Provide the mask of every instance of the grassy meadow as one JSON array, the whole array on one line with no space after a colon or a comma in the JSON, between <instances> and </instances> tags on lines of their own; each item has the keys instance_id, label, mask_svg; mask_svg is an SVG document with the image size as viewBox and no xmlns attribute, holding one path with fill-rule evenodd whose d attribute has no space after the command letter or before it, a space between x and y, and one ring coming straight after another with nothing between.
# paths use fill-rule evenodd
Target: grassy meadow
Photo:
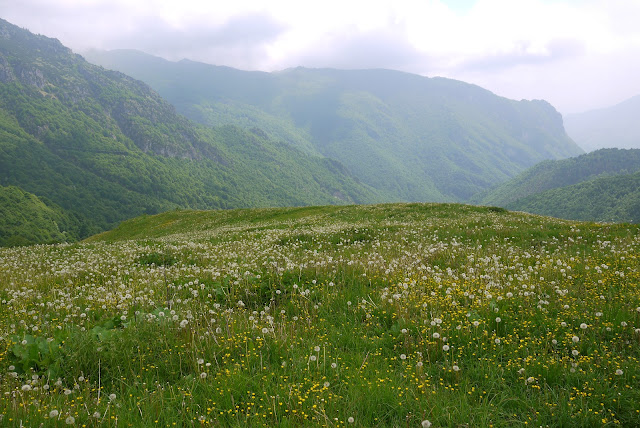
<instances>
[{"instance_id":1,"label":"grassy meadow","mask_svg":"<svg viewBox=\"0 0 640 428\"><path fill-rule=\"evenodd\" d=\"M81 243L0 249L0 425L10 427L116 426L121 427L247 426L410 427L640 426L640 237L638 225L569 222L493 208L448 204L394 204L369 206L289 208L222 211L175 211L137 218Z\"/></svg>"}]
</instances>

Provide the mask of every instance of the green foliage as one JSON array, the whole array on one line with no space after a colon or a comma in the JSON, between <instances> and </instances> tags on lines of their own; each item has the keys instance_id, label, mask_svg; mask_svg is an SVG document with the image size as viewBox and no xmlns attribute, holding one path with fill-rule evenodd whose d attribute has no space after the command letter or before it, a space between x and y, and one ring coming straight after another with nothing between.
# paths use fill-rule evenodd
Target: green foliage
<instances>
[{"instance_id":1,"label":"green foliage","mask_svg":"<svg viewBox=\"0 0 640 428\"><path fill-rule=\"evenodd\" d=\"M77 219L65 212L59 207L52 203L46 204L33 194L25 192L18 188L13 186L6 187L0 186L0 246L10 246L72 241L77 239L80 227Z\"/></svg>"},{"instance_id":2,"label":"green foliage","mask_svg":"<svg viewBox=\"0 0 640 428\"><path fill-rule=\"evenodd\" d=\"M639 426L640 394L633 384L640 374L639 229L638 225L582 223L506 211L498 207L416 203L363 206L328 206L215 211L173 211L132 219L86 243L0 249L0 397L0 418L4 426L61 426L73 423L77 426L420 426L425 419L437 426ZM173 262L158 270L158 263L170 257Z\"/></svg>"},{"instance_id":3,"label":"green foliage","mask_svg":"<svg viewBox=\"0 0 640 428\"><path fill-rule=\"evenodd\" d=\"M549 190L525 197L508 204L507 208L567 219L609 222L623 222L640 223L640 172L633 174L623 174L610 177L597 178L574 185Z\"/></svg>"},{"instance_id":4,"label":"green foliage","mask_svg":"<svg viewBox=\"0 0 640 428\"><path fill-rule=\"evenodd\" d=\"M640 149L601 149L578 157L554 161L544 161L483 195L476 202L499 205L514 210L520 210L545 215L577 220L617 222L640 222L640 215L638 207L640 203L639 191Z\"/></svg>"},{"instance_id":5,"label":"green foliage","mask_svg":"<svg viewBox=\"0 0 640 428\"><path fill-rule=\"evenodd\" d=\"M560 115L547 103L540 101L513 101L498 97L476 86L441 78L432 79L388 70L365 70L355 71L292 69L277 73L248 72L185 61L174 63L133 51L94 52L87 55L92 62L125 72L150 84L187 116L204 124L217 126L230 123L249 128L257 126L276 138L307 153L317 153L339 161L361 181L374 188L388 200L465 201L475 194L509 178L538 161L575 155L582 152L565 134Z\"/></svg>"},{"instance_id":6,"label":"green foliage","mask_svg":"<svg viewBox=\"0 0 640 428\"><path fill-rule=\"evenodd\" d=\"M209 129L196 125L176 113L174 108L144 84L121 74L91 65L53 39L35 35L1 20L0 29L7 37L0 39L0 66L5 76L0 83L0 185L18 187L61 208L74 227L64 239L75 240L112 227L124 219L178 208L219 209L242 207L375 202L381 199L371 188L360 183L339 164L270 139L260 129L244 130L229 126L216 129ZM6 231L3 236L15 243L43 242Z\"/></svg>"}]
</instances>

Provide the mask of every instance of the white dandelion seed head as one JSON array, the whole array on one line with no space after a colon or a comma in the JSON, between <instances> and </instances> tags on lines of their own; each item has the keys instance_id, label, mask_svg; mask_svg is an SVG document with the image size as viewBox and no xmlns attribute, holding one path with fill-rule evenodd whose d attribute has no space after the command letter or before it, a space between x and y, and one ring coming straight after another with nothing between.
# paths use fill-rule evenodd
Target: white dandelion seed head
<instances>
[{"instance_id":1,"label":"white dandelion seed head","mask_svg":"<svg viewBox=\"0 0 640 428\"><path fill-rule=\"evenodd\" d=\"M49 417L51 418L55 418L59 415L59 411L56 409L54 409L49 412Z\"/></svg>"},{"instance_id":2,"label":"white dandelion seed head","mask_svg":"<svg viewBox=\"0 0 640 428\"><path fill-rule=\"evenodd\" d=\"M586 323L581 323L580 326L580 328L584 330L584 329L588 329L586 328L588 327Z\"/></svg>"},{"instance_id":3,"label":"white dandelion seed head","mask_svg":"<svg viewBox=\"0 0 640 428\"><path fill-rule=\"evenodd\" d=\"M347 419L348 423L354 423L355 421L356 420L352 417L350 417Z\"/></svg>"},{"instance_id":4,"label":"white dandelion seed head","mask_svg":"<svg viewBox=\"0 0 640 428\"><path fill-rule=\"evenodd\" d=\"M429 428L433 425L432 424L429 420L423 420L421 423L421 427L424 428Z\"/></svg>"},{"instance_id":5,"label":"white dandelion seed head","mask_svg":"<svg viewBox=\"0 0 640 428\"><path fill-rule=\"evenodd\" d=\"M69 416L65 419L65 423L68 425L71 425L75 423L75 418L73 416Z\"/></svg>"},{"instance_id":6,"label":"white dandelion seed head","mask_svg":"<svg viewBox=\"0 0 640 428\"><path fill-rule=\"evenodd\" d=\"M443 345L442 349L446 352L450 350L450 346L448 345Z\"/></svg>"},{"instance_id":7,"label":"white dandelion seed head","mask_svg":"<svg viewBox=\"0 0 640 428\"><path fill-rule=\"evenodd\" d=\"M435 333L434 332L432 336L434 339L438 339L440 338L440 334L436 332Z\"/></svg>"},{"instance_id":8,"label":"white dandelion seed head","mask_svg":"<svg viewBox=\"0 0 640 428\"><path fill-rule=\"evenodd\" d=\"M619 369L617 369L615 373L617 374L615 375L619 375L619 376L623 374L623 370Z\"/></svg>"},{"instance_id":9,"label":"white dandelion seed head","mask_svg":"<svg viewBox=\"0 0 640 428\"><path fill-rule=\"evenodd\" d=\"M579 338L578 336L574 336L573 335L572 340L574 343L578 343L580 339Z\"/></svg>"}]
</instances>

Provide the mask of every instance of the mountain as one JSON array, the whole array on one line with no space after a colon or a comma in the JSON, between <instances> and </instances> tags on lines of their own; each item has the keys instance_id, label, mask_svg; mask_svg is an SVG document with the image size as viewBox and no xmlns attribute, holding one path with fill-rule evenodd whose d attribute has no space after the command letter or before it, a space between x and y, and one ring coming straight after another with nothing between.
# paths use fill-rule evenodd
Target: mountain
<instances>
[{"instance_id":1,"label":"mountain","mask_svg":"<svg viewBox=\"0 0 640 428\"><path fill-rule=\"evenodd\" d=\"M499 97L479 87L450 79L425 77L389 70L345 70L296 68L274 73L251 72L187 61L171 62L136 51L92 51L84 54L91 62L127 73L148 83L185 115L198 122L209 125L233 124L246 127L257 126L273 137L310 154L317 154L338 160L362 182L376 189L388 200L435 201L464 201L478 193L510 178L541 160L563 158L583 153L581 149L566 135L560 114L545 101L515 101Z\"/></svg>"},{"instance_id":2,"label":"mountain","mask_svg":"<svg viewBox=\"0 0 640 428\"><path fill-rule=\"evenodd\" d=\"M509 209L574 220L582 220L608 222L623 222L640 223L640 172L632 174L626 174L609 177L601 177L573 185L549 190L522 198L506 205Z\"/></svg>"},{"instance_id":3,"label":"mountain","mask_svg":"<svg viewBox=\"0 0 640 428\"><path fill-rule=\"evenodd\" d=\"M77 239L77 232L79 228L78 220L53 204L48 204L34 195L23 191L15 186L4 187L0 185L0 246L11 246L57 242Z\"/></svg>"},{"instance_id":4,"label":"mountain","mask_svg":"<svg viewBox=\"0 0 640 428\"><path fill-rule=\"evenodd\" d=\"M627 221L640 222L640 149L602 149L573 158L541 162L512 179L487 192L475 201L485 205L495 205L511 209L577 220L608 221Z\"/></svg>"},{"instance_id":5,"label":"mountain","mask_svg":"<svg viewBox=\"0 0 640 428\"><path fill-rule=\"evenodd\" d=\"M612 107L590 111L579 114L566 115L564 122L567 132L574 141L586 151L592 151L601 148L640 148L640 123L638 119L640 115L640 94Z\"/></svg>"},{"instance_id":6,"label":"mountain","mask_svg":"<svg viewBox=\"0 0 640 428\"><path fill-rule=\"evenodd\" d=\"M90 64L54 39L35 35L0 19L0 185L17 187L40 198L46 199L80 221L77 237L83 237L107 229L127 218L178 208L194 209L375 202L382 199L373 189L361 183L339 162L306 153L290 145L269 138L259 128L243 129L232 126L209 128L196 124L176 113L175 109L148 86L123 74Z\"/></svg>"}]
</instances>

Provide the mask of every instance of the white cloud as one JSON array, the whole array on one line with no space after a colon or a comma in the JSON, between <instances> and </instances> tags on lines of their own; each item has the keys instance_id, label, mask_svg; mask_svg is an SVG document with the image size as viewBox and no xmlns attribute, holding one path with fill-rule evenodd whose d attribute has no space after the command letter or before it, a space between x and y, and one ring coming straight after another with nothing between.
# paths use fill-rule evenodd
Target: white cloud
<instances>
[{"instance_id":1,"label":"white cloud","mask_svg":"<svg viewBox=\"0 0 640 428\"><path fill-rule=\"evenodd\" d=\"M640 53L640 27L636 22L640 12L640 0L466 0L327 0L316 2L237 0L226 2L202 0L56 0L0 0L0 15L9 21L39 33L58 38L73 49L100 48L137 48L171 59L186 58L247 69L275 70L298 65L353 68L386 67L422 74L456 78L479 84L501 95L516 98L545 98L566 113L615 103L640 92L638 72Z\"/></svg>"}]
</instances>

